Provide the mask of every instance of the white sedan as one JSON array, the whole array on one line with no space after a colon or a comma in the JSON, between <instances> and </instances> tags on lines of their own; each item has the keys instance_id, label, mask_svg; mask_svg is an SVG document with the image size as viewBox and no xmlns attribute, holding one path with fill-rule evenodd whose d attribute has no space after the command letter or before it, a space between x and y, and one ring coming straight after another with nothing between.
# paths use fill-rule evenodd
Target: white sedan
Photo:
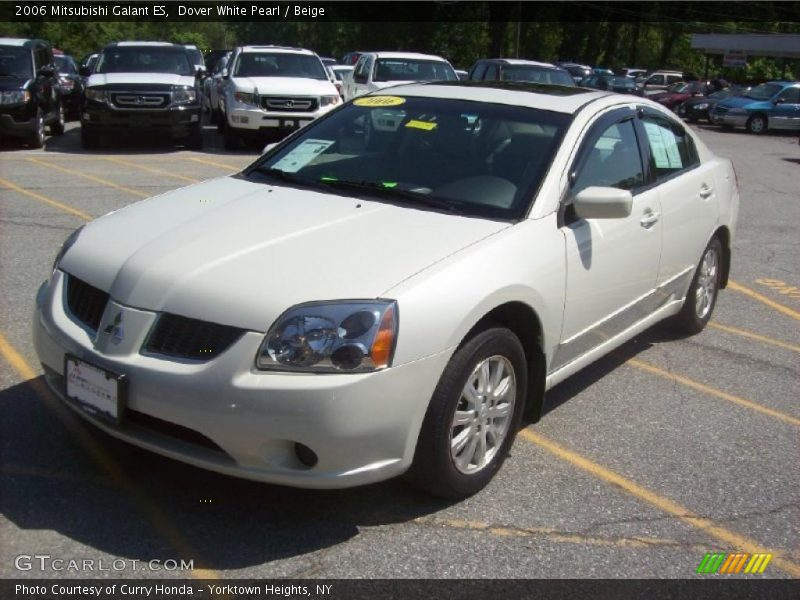
<instances>
[{"instance_id":1,"label":"white sedan","mask_svg":"<svg viewBox=\"0 0 800 600\"><path fill-rule=\"evenodd\" d=\"M501 467L526 410L534 422L541 415L546 390L664 318L688 333L698 333L710 319L719 291L727 282L738 203L737 183L730 161L714 156L695 134L659 105L645 99L575 88L497 82L478 87L458 83L409 85L356 99L287 138L242 172L158 196L104 216L68 237L38 295L33 337L48 382L70 407L111 435L178 460L234 476L301 487L331 488L360 485L406 474L411 481L434 494L459 498L479 491ZM364 124L377 112L388 135L367 139Z\"/></svg>"}]
</instances>

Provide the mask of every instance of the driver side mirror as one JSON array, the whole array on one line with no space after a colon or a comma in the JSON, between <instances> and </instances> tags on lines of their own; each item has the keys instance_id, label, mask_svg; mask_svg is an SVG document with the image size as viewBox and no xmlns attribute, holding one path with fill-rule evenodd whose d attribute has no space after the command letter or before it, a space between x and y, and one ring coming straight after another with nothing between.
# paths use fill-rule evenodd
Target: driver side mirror
<instances>
[{"instance_id":1,"label":"driver side mirror","mask_svg":"<svg viewBox=\"0 0 800 600\"><path fill-rule=\"evenodd\" d=\"M786 102L785 98L780 97L773 100L773 104L778 105L778 104L782 104Z\"/></svg>"},{"instance_id":2,"label":"driver side mirror","mask_svg":"<svg viewBox=\"0 0 800 600\"><path fill-rule=\"evenodd\" d=\"M624 218L630 216L632 209L632 195L630 191L609 187L592 186L584 189L576 195L573 204L576 215L581 218L586 219Z\"/></svg>"},{"instance_id":3,"label":"driver side mirror","mask_svg":"<svg viewBox=\"0 0 800 600\"><path fill-rule=\"evenodd\" d=\"M55 75L55 69L50 65L46 65L39 68L38 75L45 77L51 77Z\"/></svg>"},{"instance_id":4,"label":"driver side mirror","mask_svg":"<svg viewBox=\"0 0 800 600\"><path fill-rule=\"evenodd\" d=\"M223 79L227 80L231 77L227 68L223 68L221 71L221 75Z\"/></svg>"},{"instance_id":5,"label":"driver side mirror","mask_svg":"<svg viewBox=\"0 0 800 600\"><path fill-rule=\"evenodd\" d=\"M197 67L196 71L195 72L195 77L198 78L202 79L206 74L206 69L203 67Z\"/></svg>"},{"instance_id":6,"label":"driver side mirror","mask_svg":"<svg viewBox=\"0 0 800 600\"><path fill-rule=\"evenodd\" d=\"M91 74L91 70L88 66L84 65L80 66L78 70L79 74L83 77L89 77Z\"/></svg>"}]
</instances>

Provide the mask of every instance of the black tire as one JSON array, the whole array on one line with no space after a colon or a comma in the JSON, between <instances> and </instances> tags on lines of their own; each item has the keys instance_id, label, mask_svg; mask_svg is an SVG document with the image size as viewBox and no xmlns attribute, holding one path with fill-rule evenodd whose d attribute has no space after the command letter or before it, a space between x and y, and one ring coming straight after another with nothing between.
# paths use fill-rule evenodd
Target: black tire
<instances>
[{"instance_id":1,"label":"black tire","mask_svg":"<svg viewBox=\"0 0 800 600\"><path fill-rule=\"evenodd\" d=\"M51 135L55 136L62 135L65 130L65 111L62 103L60 101L57 110L57 117L55 121L50 125L50 131Z\"/></svg>"},{"instance_id":2,"label":"black tire","mask_svg":"<svg viewBox=\"0 0 800 600\"><path fill-rule=\"evenodd\" d=\"M94 131L88 128L84 124L81 127L81 144L84 149L95 149L100 147L100 142L99 135Z\"/></svg>"},{"instance_id":3,"label":"black tire","mask_svg":"<svg viewBox=\"0 0 800 600\"><path fill-rule=\"evenodd\" d=\"M768 128L768 121L766 116L761 114L757 114L750 117L746 123L746 127L749 132L756 135L760 135L766 132Z\"/></svg>"},{"instance_id":4,"label":"black tire","mask_svg":"<svg viewBox=\"0 0 800 600\"><path fill-rule=\"evenodd\" d=\"M232 128L226 124L223 125L223 145L226 150L236 150L240 149L242 141L241 136Z\"/></svg>"},{"instance_id":5,"label":"black tire","mask_svg":"<svg viewBox=\"0 0 800 600\"><path fill-rule=\"evenodd\" d=\"M437 496L449 498L462 498L472 495L486 486L500 468L513 442L520 424L526 396L527 376L525 354L519 339L509 330L500 326L484 330L470 339L457 350L446 367L432 396L419 436L412 465L405 477L414 485ZM499 385L506 381L515 383L515 387L502 397L508 401L513 398L513 404L507 407L508 417L500 425L506 433L488 449L495 419L502 417L490 417L485 399L481 405L481 410L471 410L464 391L468 383L476 381L478 365L492 360L514 375L501 380ZM462 416L475 412L470 423L462 425L454 424L457 409ZM458 452L450 449L453 440L460 437L467 440ZM472 443L473 438L485 440L483 454ZM480 455L486 462L473 468L472 459ZM474 454L468 456L471 447ZM489 429L489 418L493 425Z\"/></svg>"},{"instance_id":6,"label":"black tire","mask_svg":"<svg viewBox=\"0 0 800 600\"><path fill-rule=\"evenodd\" d=\"M186 146L191 149L196 150L202 150L204 143L202 125L198 125L193 127L189 135L186 140Z\"/></svg>"},{"instance_id":7,"label":"black tire","mask_svg":"<svg viewBox=\"0 0 800 600\"><path fill-rule=\"evenodd\" d=\"M719 294L724 262L724 257L722 245L719 239L715 237L709 243L704 252L696 269L680 313L675 316L672 323L676 329L691 336L702 331L711 318ZM713 274L708 273L709 258L713 254L714 268ZM701 296L706 297L703 303Z\"/></svg>"},{"instance_id":8,"label":"black tire","mask_svg":"<svg viewBox=\"0 0 800 600\"><path fill-rule=\"evenodd\" d=\"M45 124L42 109L38 107L34 119L34 128L27 140L28 145L34 148L41 148L44 146L45 138Z\"/></svg>"}]
</instances>

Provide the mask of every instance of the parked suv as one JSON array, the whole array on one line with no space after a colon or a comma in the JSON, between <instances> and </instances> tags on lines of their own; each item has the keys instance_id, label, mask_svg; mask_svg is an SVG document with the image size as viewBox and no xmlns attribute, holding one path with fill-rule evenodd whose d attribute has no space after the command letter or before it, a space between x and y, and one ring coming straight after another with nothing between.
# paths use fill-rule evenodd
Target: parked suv
<instances>
[{"instance_id":1,"label":"parked suv","mask_svg":"<svg viewBox=\"0 0 800 600\"><path fill-rule=\"evenodd\" d=\"M458 81L458 76L450 63L440 56L404 52L368 52L360 55L352 75L345 80L342 89L344 99L347 101L362 95L402 83L421 81Z\"/></svg>"},{"instance_id":2,"label":"parked suv","mask_svg":"<svg viewBox=\"0 0 800 600\"><path fill-rule=\"evenodd\" d=\"M683 73L675 71L656 71L646 78L642 85L644 92L646 96L665 90L674 83L684 81L684 77Z\"/></svg>"},{"instance_id":3,"label":"parked suv","mask_svg":"<svg viewBox=\"0 0 800 600\"><path fill-rule=\"evenodd\" d=\"M575 87L575 82L569 72L564 69L548 63L517 59L496 58L498 59L482 59L476 62L470 70L469 80L515 81L568 86Z\"/></svg>"},{"instance_id":4,"label":"parked suv","mask_svg":"<svg viewBox=\"0 0 800 600\"><path fill-rule=\"evenodd\" d=\"M202 147L200 71L193 66L186 48L181 45L159 42L132 42L112 43L103 49L91 73L81 71L87 77L84 105L81 116L81 138L83 146L89 148L96 147L101 143L103 135L118 132L147 131L159 136L167 135L174 139L180 139L193 149Z\"/></svg>"},{"instance_id":5,"label":"parked suv","mask_svg":"<svg viewBox=\"0 0 800 600\"><path fill-rule=\"evenodd\" d=\"M238 148L244 138L268 138L274 141L309 123L341 103L341 98L317 54L305 49L275 46L247 46L236 48L225 74L220 107L222 111L221 126L226 149Z\"/></svg>"},{"instance_id":6,"label":"parked suv","mask_svg":"<svg viewBox=\"0 0 800 600\"><path fill-rule=\"evenodd\" d=\"M0 38L0 133L4 137L20 138L35 148L43 147L45 139L45 127L49 126L51 135L61 135L64 130L64 115L60 94L58 74L54 64L52 50L49 44L42 40L7 38Z\"/></svg>"},{"instance_id":7,"label":"parked suv","mask_svg":"<svg viewBox=\"0 0 800 600\"><path fill-rule=\"evenodd\" d=\"M740 96L729 97L716 104L709 112L711 123L731 127L744 127L753 134L761 134L770 129L800 130L800 82L774 81L758 85Z\"/></svg>"}]
</instances>

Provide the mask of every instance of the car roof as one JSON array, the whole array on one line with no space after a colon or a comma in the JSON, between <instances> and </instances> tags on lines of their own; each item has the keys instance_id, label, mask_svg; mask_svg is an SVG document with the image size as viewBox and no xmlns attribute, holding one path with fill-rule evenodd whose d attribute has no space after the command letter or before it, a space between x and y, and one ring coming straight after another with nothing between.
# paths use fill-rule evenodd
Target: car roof
<instances>
[{"instance_id":1,"label":"car roof","mask_svg":"<svg viewBox=\"0 0 800 600\"><path fill-rule=\"evenodd\" d=\"M50 44L44 40L39 39L25 38L0 38L0 45L6 46L10 46L23 47L27 45L31 45L39 43L50 46Z\"/></svg>"},{"instance_id":2,"label":"car roof","mask_svg":"<svg viewBox=\"0 0 800 600\"><path fill-rule=\"evenodd\" d=\"M376 95L386 95L390 93L406 96L457 99L480 102L487 102L520 106L568 114L573 114L587 103L600 98L617 96L629 102L624 96L583 88L567 86L537 84L524 82L490 81L460 81L452 82L418 83L402 85L378 91Z\"/></svg>"},{"instance_id":3,"label":"car roof","mask_svg":"<svg viewBox=\"0 0 800 600\"><path fill-rule=\"evenodd\" d=\"M562 68L551 63L523 59L505 58L495 58L491 59L481 59L481 61L497 62L508 65L519 66L531 66L551 68L556 69Z\"/></svg>"},{"instance_id":4,"label":"car roof","mask_svg":"<svg viewBox=\"0 0 800 600\"><path fill-rule=\"evenodd\" d=\"M310 55L316 55L313 51L307 49L292 47L273 45L250 45L246 46L242 46L241 49L243 53L253 53L269 51L269 52L296 53Z\"/></svg>"},{"instance_id":5,"label":"car roof","mask_svg":"<svg viewBox=\"0 0 800 600\"><path fill-rule=\"evenodd\" d=\"M184 46L177 44L173 44L168 42L152 41L123 41L109 44L105 47L130 47L139 46L162 47L178 47L183 48Z\"/></svg>"},{"instance_id":6,"label":"car roof","mask_svg":"<svg viewBox=\"0 0 800 600\"><path fill-rule=\"evenodd\" d=\"M361 54L370 54L374 55L378 58L414 59L421 60L431 60L445 62L449 62L440 56L419 53L407 52L378 51L376 52L366 52Z\"/></svg>"},{"instance_id":7,"label":"car roof","mask_svg":"<svg viewBox=\"0 0 800 600\"><path fill-rule=\"evenodd\" d=\"M765 82L770 84L781 85L785 87L791 87L795 86L800 85L800 81L777 80L773 81L771 81Z\"/></svg>"}]
</instances>

